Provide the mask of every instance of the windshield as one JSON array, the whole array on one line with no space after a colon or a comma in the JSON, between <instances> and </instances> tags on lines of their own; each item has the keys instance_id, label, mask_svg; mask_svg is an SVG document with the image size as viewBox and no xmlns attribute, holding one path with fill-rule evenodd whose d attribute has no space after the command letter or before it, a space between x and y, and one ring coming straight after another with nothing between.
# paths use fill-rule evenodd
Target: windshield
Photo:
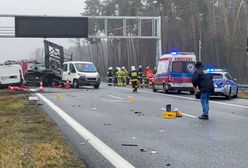
<instances>
[{"instance_id":1,"label":"windshield","mask_svg":"<svg viewBox=\"0 0 248 168\"><path fill-rule=\"evenodd\" d=\"M212 74L214 80L215 79L222 79L223 77L223 75L221 74Z\"/></svg>"},{"instance_id":2,"label":"windshield","mask_svg":"<svg viewBox=\"0 0 248 168\"><path fill-rule=\"evenodd\" d=\"M191 61L174 61L172 64L172 71L176 73L193 73L195 69L194 66L195 68L195 63Z\"/></svg>"},{"instance_id":3,"label":"windshield","mask_svg":"<svg viewBox=\"0 0 248 168\"><path fill-rule=\"evenodd\" d=\"M75 63L76 69L80 72L97 72L96 67L95 68L94 64L84 63Z\"/></svg>"}]
</instances>

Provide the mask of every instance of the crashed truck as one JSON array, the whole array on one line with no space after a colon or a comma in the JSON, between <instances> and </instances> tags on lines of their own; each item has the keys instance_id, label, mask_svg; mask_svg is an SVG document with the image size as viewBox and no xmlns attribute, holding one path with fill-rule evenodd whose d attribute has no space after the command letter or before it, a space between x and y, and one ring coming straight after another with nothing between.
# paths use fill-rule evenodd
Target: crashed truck
<instances>
[{"instance_id":1,"label":"crashed truck","mask_svg":"<svg viewBox=\"0 0 248 168\"><path fill-rule=\"evenodd\" d=\"M26 72L24 76L25 79L28 86L39 86L41 80L42 82L43 80L43 85L46 86L53 86L59 84L62 79L63 62L72 61L72 57L73 53L69 54L64 53L63 47L59 45L46 40L44 40L45 57L44 64L34 64L31 66L29 68Z\"/></svg>"}]
</instances>

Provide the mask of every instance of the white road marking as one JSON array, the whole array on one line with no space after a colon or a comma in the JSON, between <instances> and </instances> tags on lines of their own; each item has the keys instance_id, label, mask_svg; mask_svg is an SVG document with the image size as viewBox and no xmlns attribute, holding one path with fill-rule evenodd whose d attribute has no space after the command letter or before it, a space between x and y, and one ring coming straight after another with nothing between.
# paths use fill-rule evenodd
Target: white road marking
<instances>
[{"instance_id":1,"label":"white road marking","mask_svg":"<svg viewBox=\"0 0 248 168\"><path fill-rule=\"evenodd\" d=\"M120 99L120 100L124 98L122 98L117 96L112 95L108 95L108 96L113 98Z\"/></svg>"},{"instance_id":2,"label":"white road marking","mask_svg":"<svg viewBox=\"0 0 248 168\"><path fill-rule=\"evenodd\" d=\"M113 103L118 103L125 102L125 103L129 101L121 100L111 100L103 99L103 101Z\"/></svg>"},{"instance_id":3,"label":"white road marking","mask_svg":"<svg viewBox=\"0 0 248 168\"><path fill-rule=\"evenodd\" d=\"M196 116L184 113L181 113L185 116L187 116L193 118L199 118ZM162 108L160 109L166 111L166 109L164 108Z\"/></svg>"},{"instance_id":4,"label":"white road marking","mask_svg":"<svg viewBox=\"0 0 248 168\"><path fill-rule=\"evenodd\" d=\"M152 92L142 90L138 90L138 92L148 93L151 94L164 96L169 97L171 97L183 99L196 101L200 101L200 100L193 98L186 97L182 96L173 95L165 94L160 94ZM209 101L210 103L229 106L235 107L248 109L248 106L234 104L228 103L219 102L215 101ZM121 87L117 88L120 89L130 90L132 89L124 88L119 88Z\"/></svg>"},{"instance_id":5,"label":"white road marking","mask_svg":"<svg viewBox=\"0 0 248 168\"><path fill-rule=\"evenodd\" d=\"M193 118L199 118L196 116L184 113L183 114L182 112L183 116L187 116Z\"/></svg>"},{"instance_id":6,"label":"white road marking","mask_svg":"<svg viewBox=\"0 0 248 168\"><path fill-rule=\"evenodd\" d=\"M132 165L117 153L109 147L94 135L89 131L81 125L71 117L65 112L40 93L36 93L37 96L39 97L51 107L60 117L64 119L65 123L66 122L77 132L86 140L100 153L115 167L120 168L133 168L134 166Z\"/></svg>"}]
</instances>

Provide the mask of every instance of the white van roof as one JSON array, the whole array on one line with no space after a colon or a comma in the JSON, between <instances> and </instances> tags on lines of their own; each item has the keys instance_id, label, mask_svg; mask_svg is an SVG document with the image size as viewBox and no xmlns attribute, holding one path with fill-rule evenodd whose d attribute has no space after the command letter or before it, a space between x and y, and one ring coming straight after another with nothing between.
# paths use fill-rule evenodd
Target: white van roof
<instances>
[{"instance_id":1,"label":"white van roof","mask_svg":"<svg viewBox=\"0 0 248 168\"><path fill-rule=\"evenodd\" d=\"M93 62L89 62L81 61L67 61L69 62L65 62L62 64L68 63L66 64L70 63L74 64L75 63L82 63L89 64L93 64Z\"/></svg>"}]
</instances>

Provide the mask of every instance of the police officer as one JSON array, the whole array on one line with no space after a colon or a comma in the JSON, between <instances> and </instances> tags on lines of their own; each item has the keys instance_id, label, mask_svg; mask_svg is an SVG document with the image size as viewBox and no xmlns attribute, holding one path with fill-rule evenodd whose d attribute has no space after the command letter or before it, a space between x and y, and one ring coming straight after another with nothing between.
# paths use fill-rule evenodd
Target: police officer
<instances>
[{"instance_id":1,"label":"police officer","mask_svg":"<svg viewBox=\"0 0 248 168\"><path fill-rule=\"evenodd\" d=\"M215 91L214 90L213 78L211 74L209 73L208 72L202 64L201 62L197 62L195 66L196 70L193 75L193 77L192 82L196 93L200 91L201 97L201 104L203 109L203 113L200 117L199 115L199 119L207 120L209 119L208 115L209 109L209 100L211 92Z\"/></svg>"},{"instance_id":2,"label":"police officer","mask_svg":"<svg viewBox=\"0 0 248 168\"><path fill-rule=\"evenodd\" d=\"M114 74L113 69L114 68L110 67L109 66L107 74L108 78L108 86L112 86L113 78L113 72Z\"/></svg>"},{"instance_id":3,"label":"police officer","mask_svg":"<svg viewBox=\"0 0 248 168\"><path fill-rule=\"evenodd\" d=\"M137 70L136 71L135 66L132 66L131 68L131 72L129 74L132 84L133 90L133 92L137 92L138 84L138 80L139 78Z\"/></svg>"}]
</instances>

